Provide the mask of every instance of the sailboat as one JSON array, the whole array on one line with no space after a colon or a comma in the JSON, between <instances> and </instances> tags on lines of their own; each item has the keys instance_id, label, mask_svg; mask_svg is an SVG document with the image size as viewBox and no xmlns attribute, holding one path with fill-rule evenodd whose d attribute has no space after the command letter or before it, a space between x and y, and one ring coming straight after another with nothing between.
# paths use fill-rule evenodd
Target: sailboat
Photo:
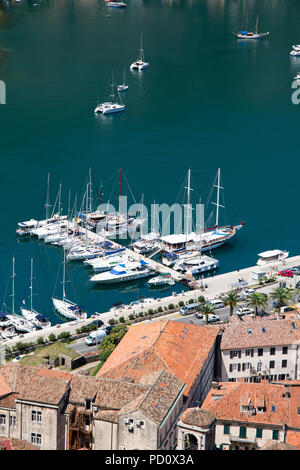
<instances>
[{"instance_id":1,"label":"sailboat","mask_svg":"<svg viewBox=\"0 0 300 470\"><path fill-rule=\"evenodd\" d=\"M238 230L242 228L244 224L243 222L236 226L219 226L219 207L225 208L220 202L220 190L224 188L221 187L221 180L220 167L217 173L217 183L213 185L217 190L217 201L211 203L216 206L216 218L214 226L203 230L202 233L193 232L188 229L185 234L175 234L164 236L160 238L163 253L166 258L174 258L174 254L178 255L184 250L191 250L189 251L200 250L202 253L221 246L235 236ZM190 191L189 182L189 175L188 178L188 196ZM188 200L188 207L189 205L189 198Z\"/></svg>"},{"instance_id":2,"label":"sailboat","mask_svg":"<svg viewBox=\"0 0 300 470\"><path fill-rule=\"evenodd\" d=\"M70 320L87 319L87 313L82 311L82 308L72 301L71 301L66 298L65 287L66 280L65 279L66 272L65 267L66 260L65 257L65 253L64 251L63 272L63 279L62 283L63 287L62 294L62 299L52 298L53 304L56 310L63 316Z\"/></svg>"},{"instance_id":3,"label":"sailboat","mask_svg":"<svg viewBox=\"0 0 300 470\"><path fill-rule=\"evenodd\" d=\"M15 311L15 287L14 283L15 273L15 259L13 256L12 271L12 295L11 293L12 301L12 314L7 315L7 317L11 322L15 329L18 333L26 333L37 330L35 326L32 322L27 320L21 316L16 314Z\"/></svg>"},{"instance_id":4,"label":"sailboat","mask_svg":"<svg viewBox=\"0 0 300 470\"><path fill-rule=\"evenodd\" d=\"M123 79L123 83L118 86L117 89L119 92L123 92L128 90L129 87L128 86L126 83L125 68L124 70Z\"/></svg>"},{"instance_id":5,"label":"sailboat","mask_svg":"<svg viewBox=\"0 0 300 470\"><path fill-rule=\"evenodd\" d=\"M264 38L269 35L269 32L261 33L258 32L258 16L257 14L256 24L256 28L255 32L249 32L246 30L240 31L236 34L235 34L237 38L242 39L260 39Z\"/></svg>"},{"instance_id":6,"label":"sailboat","mask_svg":"<svg viewBox=\"0 0 300 470\"><path fill-rule=\"evenodd\" d=\"M130 70L135 70L142 71L148 67L149 67L149 63L145 62L143 46L142 37L142 32L141 34L141 47L139 51L140 54L138 59L130 65Z\"/></svg>"},{"instance_id":7,"label":"sailboat","mask_svg":"<svg viewBox=\"0 0 300 470\"><path fill-rule=\"evenodd\" d=\"M23 307L21 307L21 312L23 317L27 320L31 322L38 328L44 328L51 327L51 323L49 319L42 315L33 308L33 259L31 259L31 268L30 289L30 310ZM23 301L23 304L25 304L25 301Z\"/></svg>"},{"instance_id":8,"label":"sailboat","mask_svg":"<svg viewBox=\"0 0 300 470\"><path fill-rule=\"evenodd\" d=\"M115 99L115 85L113 77L112 76L111 91L111 92L107 101L100 104L98 103L94 111L97 115L99 113L104 115L112 113L120 112L125 110L125 106L122 101L118 91L117 92L119 100L119 102L118 103Z\"/></svg>"}]
</instances>

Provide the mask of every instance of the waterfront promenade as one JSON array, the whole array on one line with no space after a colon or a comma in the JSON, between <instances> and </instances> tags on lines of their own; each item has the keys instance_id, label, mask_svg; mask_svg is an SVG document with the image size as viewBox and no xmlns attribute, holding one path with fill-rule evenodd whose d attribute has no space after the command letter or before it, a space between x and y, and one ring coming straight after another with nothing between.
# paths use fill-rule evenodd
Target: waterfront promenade
<instances>
[{"instance_id":1,"label":"waterfront promenade","mask_svg":"<svg viewBox=\"0 0 300 470\"><path fill-rule=\"evenodd\" d=\"M122 316L127 319L130 314L137 314L140 312L147 312L149 309L156 310L161 306L164 311L164 307L168 307L170 304L177 305L180 301L187 302L192 299L196 301L199 296L204 296L206 300L212 300L229 291L232 290L232 285L237 283L241 278L248 283L248 287L255 287L260 290L265 290L269 285L259 286L258 283L251 278L251 273L259 267L257 266L250 267L218 275L198 281L198 288L194 290L178 293L174 293L170 296L154 299L153 302L145 304L144 306L125 306L122 308L115 308L101 314L99 318L107 325L110 319L116 320ZM74 334L78 328L91 322L92 318L86 320L82 320L74 321L58 325L45 329L25 334L3 342L4 345L11 348L18 342L34 342L41 337L48 339L51 332L57 336L61 331L67 331ZM300 264L300 255L284 259L283 263L278 263L272 271L274 276L279 271ZM286 282L286 287L294 288L298 280L300 280L300 276L294 276L292 279L278 276L278 282ZM173 313L157 317L154 320L172 318ZM202 283L207 286L205 289L200 288ZM266 271L271 274L271 265ZM269 288L274 288L274 284L272 284Z\"/></svg>"}]
</instances>

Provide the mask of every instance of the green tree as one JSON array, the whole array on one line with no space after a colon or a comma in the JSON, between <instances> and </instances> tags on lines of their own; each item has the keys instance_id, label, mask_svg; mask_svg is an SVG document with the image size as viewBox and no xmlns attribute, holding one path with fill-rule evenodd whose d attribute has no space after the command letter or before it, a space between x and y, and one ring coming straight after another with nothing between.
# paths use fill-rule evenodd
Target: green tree
<instances>
[{"instance_id":1,"label":"green tree","mask_svg":"<svg viewBox=\"0 0 300 470\"><path fill-rule=\"evenodd\" d=\"M209 314L213 314L215 313L215 309L213 305L209 302L208 302L203 305L201 310L205 319L206 325L208 322L208 318Z\"/></svg>"},{"instance_id":2,"label":"green tree","mask_svg":"<svg viewBox=\"0 0 300 470\"><path fill-rule=\"evenodd\" d=\"M255 291L251 293L247 296L246 301L247 306L254 308L255 312L255 316L256 318L259 309L262 308L266 307L267 303L267 301L265 297L260 293Z\"/></svg>"},{"instance_id":3,"label":"green tree","mask_svg":"<svg viewBox=\"0 0 300 470\"><path fill-rule=\"evenodd\" d=\"M237 306L238 302L238 296L236 292L232 291L230 291L222 297L223 302L230 307L230 316L232 316L234 307Z\"/></svg>"},{"instance_id":4,"label":"green tree","mask_svg":"<svg viewBox=\"0 0 300 470\"><path fill-rule=\"evenodd\" d=\"M283 287L276 287L270 294L270 298L277 301L279 310L280 311L282 307L289 304L289 303L293 301L294 295L292 289L287 288Z\"/></svg>"}]
</instances>

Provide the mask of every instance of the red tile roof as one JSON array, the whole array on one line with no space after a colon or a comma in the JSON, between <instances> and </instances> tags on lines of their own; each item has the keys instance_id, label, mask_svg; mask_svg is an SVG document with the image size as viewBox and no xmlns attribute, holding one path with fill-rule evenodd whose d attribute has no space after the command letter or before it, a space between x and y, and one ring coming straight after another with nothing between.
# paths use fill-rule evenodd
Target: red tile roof
<instances>
[{"instance_id":1,"label":"red tile roof","mask_svg":"<svg viewBox=\"0 0 300 470\"><path fill-rule=\"evenodd\" d=\"M136 382L142 382L144 376L162 369L167 369L187 385L184 394L188 395L190 390L197 378L215 342L219 331L219 327L198 326L172 321L162 321L149 324L143 324L136 327L130 328L119 344L99 371L97 376L118 379L125 377L130 378Z\"/></svg>"}]
</instances>

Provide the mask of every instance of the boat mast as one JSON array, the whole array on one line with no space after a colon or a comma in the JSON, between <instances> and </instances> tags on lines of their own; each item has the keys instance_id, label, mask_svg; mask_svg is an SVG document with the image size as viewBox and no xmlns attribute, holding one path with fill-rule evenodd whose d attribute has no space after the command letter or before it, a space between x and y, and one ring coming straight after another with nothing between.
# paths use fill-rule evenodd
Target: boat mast
<instances>
[{"instance_id":1,"label":"boat mast","mask_svg":"<svg viewBox=\"0 0 300 470\"><path fill-rule=\"evenodd\" d=\"M92 212L92 183L91 168L89 170L89 211Z\"/></svg>"},{"instance_id":2,"label":"boat mast","mask_svg":"<svg viewBox=\"0 0 300 470\"><path fill-rule=\"evenodd\" d=\"M46 220L48 220L49 214L49 206L50 208L49 201L49 193L50 177L50 173L48 173L47 182L47 195L45 207L46 211Z\"/></svg>"},{"instance_id":3,"label":"boat mast","mask_svg":"<svg viewBox=\"0 0 300 470\"><path fill-rule=\"evenodd\" d=\"M30 300L31 298L30 306L31 306L30 308L31 314L33 310L33 260L31 257L31 276L30 293Z\"/></svg>"},{"instance_id":4,"label":"boat mast","mask_svg":"<svg viewBox=\"0 0 300 470\"><path fill-rule=\"evenodd\" d=\"M224 207L224 206L220 204L220 189L222 189L224 188L220 186L220 168L218 168L217 177L217 185L215 185L213 186L217 188L217 202L212 204L216 205L216 221L215 226L218 227L219 221L219 207L225 208Z\"/></svg>"},{"instance_id":5,"label":"boat mast","mask_svg":"<svg viewBox=\"0 0 300 470\"><path fill-rule=\"evenodd\" d=\"M256 33L258 33L258 16L257 14L256 27Z\"/></svg>"},{"instance_id":6,"label":"boat mast","mask_svg":"<svg viewBox=\"0 0 300 470\"><path fill-rule=\"evenodd\" d=\"M142 35L142 31L141 33L141 47L139 53L140 51L140 61L144 61L144 53L143 46Z\"/></svg>"},{"instance_id":7,"label":"boat mast","mask_svg":"<svg viewBox=\"0 0 300 470\"><path fill-rule=\"evenodd\" d=\"M121 192L122 186L122 170L120 167L120 171L119 175L120 173L119 180L120 189L119 200L119 213L121 213L121 202L122 190Z\"/></svg>"},{"instance_id":8,"label":"boat mast","mask_svg":"<svg viewBox=\"0 0 300 470\"><path fill-rule=\"evenodd\" d=\"M190 234L191 232L191 216L190 197L190 191L192 190L190 186L190 181L191 171L189 168L188 172L187 183L187 187L184 189L187 189L187 202L186 209L187 207L187 212L186 221L187 219L186 226L186 235Z\"/></svg>"},{"instance_id":9,"label":"boat mast","mask_svg":"<svg viewBox=\"0 0 300 470\"><path fill-rule=\"evenodd\" d=\"M66 251L64 249L64 254L63 269L63 282L62 280L63 288L63 296L62 300L65 301L65 258L66 254L65 256Z\"/></svg>"},{"instance_id":10,"label":"boat mast","mask_svg":"<svg viewBox=\"0 0 300 470\"><path fill-rule=\"evenodd\" d=\"M15 292L14 284L15 272L15 258L13 255L13 260L12 266L13 264L12 278L12 314L15 315L15 304L14 300Z\"/></svg>"}]
</instances>

